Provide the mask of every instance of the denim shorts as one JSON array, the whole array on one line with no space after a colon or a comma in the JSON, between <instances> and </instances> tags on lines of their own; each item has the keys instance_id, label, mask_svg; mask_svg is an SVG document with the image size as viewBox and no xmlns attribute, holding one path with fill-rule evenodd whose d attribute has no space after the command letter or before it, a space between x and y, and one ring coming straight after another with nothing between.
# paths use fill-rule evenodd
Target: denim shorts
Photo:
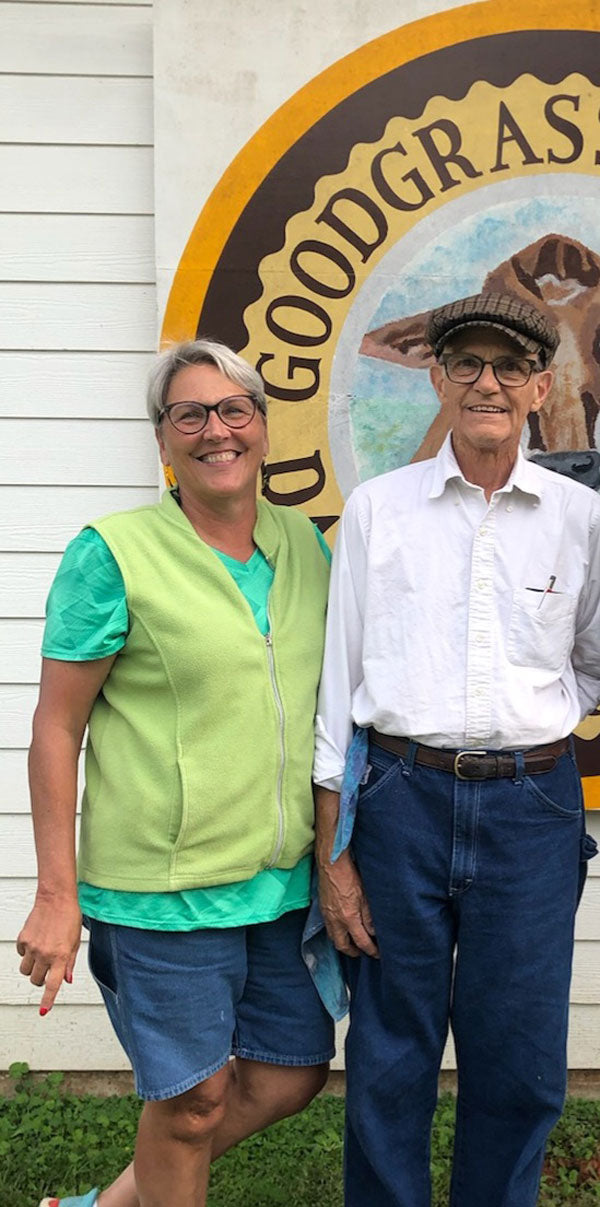
<instances>
[{"instance_id":1,"label":"denim shorts","mask_svg":"<svg viewBox=\"0 0 600 1207\"><path fill-rule=\"evenodd\" d=\"M189 932L166 932L138 929L85 918L90 933L89 966L102 994L115 1032L131 1063L138 1095L147 1101L173 1098L212 1076L233 1056L283 1066L309 1066L325 1063L334 1055L333 1022L321 1003L301 956L301 940L307 909L291 911L275 921L228 929L201 929Z\"/></svg>"}]
</instances>

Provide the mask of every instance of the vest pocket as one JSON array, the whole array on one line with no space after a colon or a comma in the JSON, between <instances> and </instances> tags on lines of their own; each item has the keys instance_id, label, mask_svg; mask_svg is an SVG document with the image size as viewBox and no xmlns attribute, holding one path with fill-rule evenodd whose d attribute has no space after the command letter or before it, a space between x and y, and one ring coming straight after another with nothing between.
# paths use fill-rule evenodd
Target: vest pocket
<instances>
[{"instance_id":1,"label":"vest pocket","mask_svg":"<svg viewBox=\"0 0 600 1207\"><path fill-rule=\"evenodd\" d=\"M573 637L573 621L576 605L576 598L568 594L548 592L544 595L540 592L519 588L513 592L513 601L507 641L507 652L509 660L513 664L541 669L559 671L564 667Z\"/></svg>"},{"instance_id":2,"label":"vest pocket","mask_svg":"<svg viewBox=\"0 0 600 1207\"><path fill-rule=\"evenodd\" d=\"M185 778L179 759L173 777L173 783L170 806L168 811L167 840L169 846L177 848L181 836L184 816L184 802L187 798Z\"/></svg>"}]
</instances>

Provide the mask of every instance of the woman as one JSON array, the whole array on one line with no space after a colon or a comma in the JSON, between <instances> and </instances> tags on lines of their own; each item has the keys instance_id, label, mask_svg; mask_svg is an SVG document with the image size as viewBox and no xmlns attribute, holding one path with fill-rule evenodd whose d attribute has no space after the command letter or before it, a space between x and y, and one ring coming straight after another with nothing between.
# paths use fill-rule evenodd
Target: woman
<instances>
[{"instance_id":1,"label":"woman","mask_svg":"<svg viewBox=\"0 0 600 1207\"><path fill-rule=\"evenodd\" d=\"M137 1092L145 1099L133 1163L108 1190L63 1202L108 1207L198 1207L205 1202L210 1161L244 1137L305 1106L325 1083L333 1030L300 958L300 939L308 902L313 831L311 782L312 728L322 648L328 565L322 538L304 515L256 499L257 477L268 451L265 392L258 374L229 349L210 341L180 344L158 358L149 381L148 406L164 466L177 484L158 504L107 517L86 527L68 548L50 593L40 697L34 720L30 775L39 878L35 904L17 941L22 973L44 989L39 1013L47 1014L63 980L71 982L83 915L90 932L89 960L115 1030L133 1066ZM86 723L89 728L78 869L74 851L77 761Z\"/></svg>"}]
</instances>

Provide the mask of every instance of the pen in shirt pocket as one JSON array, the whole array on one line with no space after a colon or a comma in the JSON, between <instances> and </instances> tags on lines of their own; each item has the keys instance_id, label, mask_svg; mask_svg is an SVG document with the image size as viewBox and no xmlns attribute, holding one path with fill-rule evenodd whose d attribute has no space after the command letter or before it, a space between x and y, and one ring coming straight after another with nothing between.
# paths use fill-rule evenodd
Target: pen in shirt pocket
<instances>
[{"instance_id":1,"label":"pen in shirt pocket","mask_svg":"<svg viewBox=\"0 0 600 1207\"><path fill-rule=\"evenodd\" d=\"M542 593L537 609L539 611L543 603L545 598L548 594L553 592L553 588L556 581L556 575L550 575L546 586Z\"/></svg>"}]
</instances>

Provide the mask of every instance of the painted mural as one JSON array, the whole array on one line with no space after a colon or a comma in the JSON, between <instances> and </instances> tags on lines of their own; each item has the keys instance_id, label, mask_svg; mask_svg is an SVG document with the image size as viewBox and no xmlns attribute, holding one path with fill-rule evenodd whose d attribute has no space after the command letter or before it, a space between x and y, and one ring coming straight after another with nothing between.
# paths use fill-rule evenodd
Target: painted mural
<instances>
[{"instance_id":1,"label":"painted mural","mask_svg":"<svg viewBox=\"0 0 600 1207\"><path fill-rule=\"evenodd\" d=\"M359 481L410 461L434 455L447 432L427 376L432 357L424 335L428 311L442 303L486 288L513 291L547 309L561 331L555 385L546 407L524 433L525 453L550 468L600 490L600 2L549 5L538 0L488 0L423 19L375 40L329 68L283 106L240 153L201 212L176 274L164 321L163 342L207 333L229 343L260 368L270 400L271 457L269 497L275 502L301 506L331 538L345 497ZM588 805L600 806L600 717L587 719L577 740Z\"/></svg>"}]
</instances>

